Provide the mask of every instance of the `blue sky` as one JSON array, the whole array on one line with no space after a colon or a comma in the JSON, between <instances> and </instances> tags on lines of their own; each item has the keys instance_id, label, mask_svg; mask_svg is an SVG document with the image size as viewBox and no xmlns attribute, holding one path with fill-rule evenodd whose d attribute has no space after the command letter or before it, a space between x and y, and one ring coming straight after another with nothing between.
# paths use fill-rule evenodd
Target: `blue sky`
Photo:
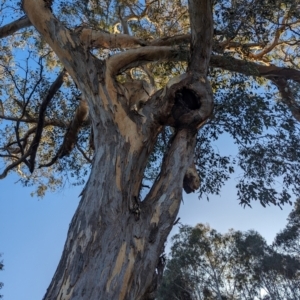
<instances>
[{"instance_id":1,"label":"blue sky","mask_svg":"<svg viewBox=\"0 0 300 300\"><path fill-rule=\"evenodd\" d=\"M16 175L12 174L5 179L0 181L1 196L0 201L0 251L3 255L5 270L0 273L0 281L4 282L4 287L0 291L5 300L41 300L54 273L59 260L66 237L69 224L79 201L78 195L80 194L82 187L67 188L60 192L49 193L41 200L30 196L31 189L22 187L17 181ZM183 224L195 225L200 222L209 223L212 228L224 233L230 228L243 231L253 229L259 231L270 243L277 232L285 226L287 216L292 208L288 205L282 210L272 206L266 208L254 203L252 209L241 207L236 200L235 191L235 181L233 178L223 189L220 197L214 197L208 202L204 200L199 200L196 194L184 196L184 202L181 208L179 216ZM178 227L174 227L171 236L177 231Z\"/></svg>"}]
</instances>

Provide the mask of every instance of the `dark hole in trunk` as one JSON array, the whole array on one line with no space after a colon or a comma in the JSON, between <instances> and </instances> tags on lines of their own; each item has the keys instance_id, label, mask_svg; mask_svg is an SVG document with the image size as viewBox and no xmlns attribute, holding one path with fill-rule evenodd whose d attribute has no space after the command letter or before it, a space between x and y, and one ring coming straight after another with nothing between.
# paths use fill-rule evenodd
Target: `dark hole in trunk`
<instances>
[{"instance_id":1,"label":"dark hole in trunk","mask_svg":"<svg viewBox=\"0 0 300 300\"><path fill-rule=\"evenodd\" d=\"M183 88L175 92L175 105L177 105L179 104L184 106L190 110L196 110L200 108L201 107L201 103L199 98L195 92L185 87L183 87Z\"/></svg>"}]
</instances>

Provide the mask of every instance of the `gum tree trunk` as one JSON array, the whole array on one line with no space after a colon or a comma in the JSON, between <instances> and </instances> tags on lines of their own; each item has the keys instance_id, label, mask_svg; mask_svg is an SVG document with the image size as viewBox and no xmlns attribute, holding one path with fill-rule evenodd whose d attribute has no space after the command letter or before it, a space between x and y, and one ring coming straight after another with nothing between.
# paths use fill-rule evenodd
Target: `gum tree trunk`
<instances>
[{"instance_id":1,"label":"gum tree trunk","mask_svg":"<svg viewBox=\"0 0 300 300\"><path fill-rule=\"evenodd\" d=\"M71 223L63 255L56 273L44 299L151 299L151 293L155 291L160 263L160 255L164 249L164 244L176 218L181 200L182 187L178 188L178 183L183 181L181 160L185 155L186 151L192 151L194 145L186 143L192 138L191 132L185 129L177 133L170 151L173 154L166 158L164 163L165 167L160 179L154 186L146 198L141 203L138 193L148 154L145 150L133 154L132 147L117 131L113 126L109 126L107 133L99 133L97 137L99 147L96 151L93 167L88 183L84 190L80 204ZM105 146L100 144L106 140Z\"/></svg>"},{"instance_id":2,"label":"gum tree trunk","mask_svg":"<svg viewBox=\"0 0 300 300\"><path fill-rule=\"evenodd\" d=\"M164 244L177 216L182 196L182 187L191 192L198 186L199 178L189 167L193 165L193 155L197 132L211 114L213 106L212 90L206 76L210 57L213 31L211 5L209 0L190 0L191 34L191 55L186 73L171 80L166 87L154 93L145 83L132 82L131 88L116 81L115 76L122 70L151 61L184 59L180 46L177 51L173 46L147 46L142 42L132 37L124 35L107 37L107 33L96 32L86 27L73 31L66 28L52 14L48 4L42 0L23 0L23 7L30 21L41 34L56 53L62 63L81 91L92 123L95 152L91 174L86 186L82 193L82 198L70 226L67 239L59 265L44 298L50 300L86 299L90 300L103 299L154 299L159 278L162 276L163 262L161 255L164 249ZM144 200L139 198L142 180L149 156L153 150L158 135L165 125L175 128L163 160L160 173ZM122 52L102 61L90 54L89 48L102 47L139 47ZM64 149L70 152L71 148L64 144Z\"/></svg>"}]
</instances>

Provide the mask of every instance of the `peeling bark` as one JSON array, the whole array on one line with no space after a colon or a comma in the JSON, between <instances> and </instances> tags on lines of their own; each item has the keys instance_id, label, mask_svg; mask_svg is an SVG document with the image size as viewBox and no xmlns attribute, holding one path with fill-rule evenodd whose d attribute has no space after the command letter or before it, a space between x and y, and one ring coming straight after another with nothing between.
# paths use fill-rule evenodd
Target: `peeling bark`
<instances>
[{"instance_id":1,"label":"peeling bark","mask_svg":"<svg viewBox=\"0 0 300 300\"><path fill-rule=\"evenodd\" d=\"M182 186L183 178L187 168L191 163L190 157L194 150L196 131L187 128L178 130L174 136L167 154L164 159L161 174L144 200L139 199L139 192L143 173L147 163L147 159L154 146L159 129L159 124L153 125L152 134L147 138L141 134L137 127L134 135L140 142L130 143L127 138L119 134L115 123L105 122L94 126L96 146L93 168L90 178L82 194L82 199L70 226L68 237L60 264L44 299L91 299L150 299L156 287L158 278L155 270L160 266L160 254L163 250L164 243L175 221L182 197Z\"/></svg>"}]
</instances>

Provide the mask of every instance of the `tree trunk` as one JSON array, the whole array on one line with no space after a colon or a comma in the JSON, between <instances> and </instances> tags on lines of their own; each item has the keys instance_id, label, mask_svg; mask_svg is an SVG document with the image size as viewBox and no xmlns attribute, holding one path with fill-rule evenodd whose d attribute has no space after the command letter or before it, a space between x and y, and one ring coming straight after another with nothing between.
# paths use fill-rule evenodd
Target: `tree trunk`
<instances>
[{"instance_id":1,"label":"tree trunk","mask_svg":"<svg viewBox=\"0 0 300 300\"><path fill-rule=\"evenodd\" d=\"M70 225L67 239L61 260L44 299L153 299L162 263L160 256L164 249L164 244L176 218L182 197L182 185L184 172L190 164L193 151L196 130L184 129L178 130L174 135L169 151L164 160L160 176L155 183L145 199L141 200L139 193L144 171L150 154L154 146L160 126L156 125L146 136L134 130L128 131L129 124L134 127L133 121L123 119L123 124L127 129L127 136L123 136L121 131L115 123L106 119L102 125L100 121L94 124L95 145L96 149L91 174L87 184L82 194L82 199Z\"/></svg>"},{"instance_id":2,"label":"tree trunk","mask_svg":"<svg viewBox=\"0 0 300 300\"><path fill-rule=\"evenodd\" d=\"M189 0L192 9L200 11L191 14L191 58L186 73L176 78L171 79L166 87L154 93L146 82L137 81L122 85L116 81L115 76L125 69L151 61L158 61L162 59L179 59L181 51L174 51L173 47L158 47L152 46L120 52L102 62L90 53L89 49L98 46L127 48L133 45L145 46L140 40L125 35L112 37L104 33L82 28L72 32L54 17L49 8L50 3L40 0L23 0L23 7L31 22L44 37L76 83L86 101L93 131L95 151L90 178L82 194L82 198L70 226L67 239L59 265L44 298L48 300L89 299L110 299L147 300L154 299L159 277L162 276L163 261L160 257L164 249L164 244L177 216L181 202L183 184L188 191L193 191L199 184L198 175L192 170L186 171L190 165L193 170L193 157L197 132L211 114L213 107L212 89L206 76L212 44L212 21L211 4L209 0ZM161 170L152 187L144 199L140 198L141 184L149 156L153 151L159 133L164 126L173 126L174 132L162 162ZM85 110L82 118L76 120L64 145L65 153L72 149L73 139L78 129L76 124L86 117ZM204 49L201 53L201 59L196 59L198 48L204 43ZM204 17L200 23L195 19L204 13ZM208 25L208 33L203 34Z\"/></svg>"}]
</instances>

